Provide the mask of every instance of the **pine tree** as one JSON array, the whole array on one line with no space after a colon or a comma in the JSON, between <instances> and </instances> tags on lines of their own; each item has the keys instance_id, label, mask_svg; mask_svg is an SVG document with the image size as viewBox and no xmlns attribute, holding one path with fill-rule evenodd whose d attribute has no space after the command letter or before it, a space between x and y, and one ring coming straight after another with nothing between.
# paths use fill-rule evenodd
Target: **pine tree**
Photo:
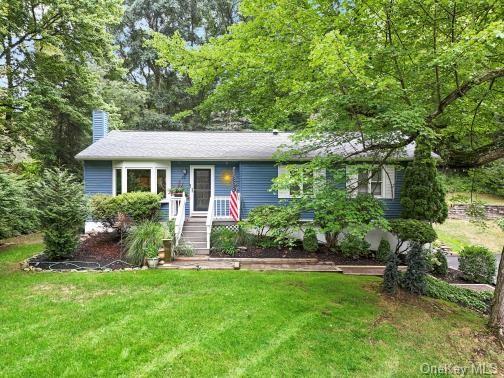
<instances>
[{"instance_id":1,"label":"pine tree","mask_svg":"<svg viewBox=\"0 0 504 378\"><path fill-rule=\"evenodd\" d=\"M427 268L425 253L420 243L413 243L407 255L407 263L408 267L403 279L403 288L413 294L424 294L426 289L426 281L425 279Z\"/></svg>"},{"instance_id":2,"label":"pine tree","mask_svg":"<svg viewBox=\"0 0 504 378\"><path fill-rule=\"evenodd\" d=\"M399 283L400 278L398 268L399 261L395 252L390 252L388 258L386 267L384 273L383 285L383 289L387 294L394 295L397 291Z\"/></svg>"},{"instance_id":3,"label":"pine tree","mask_svg":"<svg viewBox=\"0 0 504 378\"><path fill-rule=\"evenodd\" d=\"M441 183L437 175L436 162L432 155L432 147L430 141L426 138L420 136L417 140L414 161L405 169L404 183L401 194L402 218L407 218L427 221L433 223L441 223L447 218L448 210L445 200L445 193Z\"/></svg>"}]
</instances>

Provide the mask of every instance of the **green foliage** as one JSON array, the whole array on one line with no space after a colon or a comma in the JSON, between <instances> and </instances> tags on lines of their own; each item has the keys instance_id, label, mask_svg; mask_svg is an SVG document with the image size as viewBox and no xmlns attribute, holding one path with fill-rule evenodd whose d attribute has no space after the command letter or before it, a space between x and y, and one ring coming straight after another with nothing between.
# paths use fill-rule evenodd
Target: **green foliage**
<instances>
[{"instance_id":1,"label":"green foliage","mask_svg":"<svg viewBox=\"0 0 504 378\"><path fill-rule=\"evenodd\" d=\"M258 237L255 235L246 231L247 230L243 227L239 227L238 233L237 236L237 245L240 246L245 246L248 248L256 247L258 244Z\"/></svg>"},{"instance_id":2,"label":"green foliage","mask_svg":"<svg viewBox=\"0 0 504 378\"><path fill-rule=\"evenodd\" d=\"M343 256L357 259L360 256L364 256L368 254L369 250L370 244L360 237L351 234L347 234L344 238L339 244L340 250Z\"/></svg>"},{"instance_id":3,"label":"green foliage","mask_svg":"<svg viewBox=\"0 0 504 378\"><path fill-rule=\"evenodd\" d=\"M80 165L73 156L88 143L90 132L90 115L93 108L102 107L114 113L115 109L105 105L100 89L101 78L106 74L113 75L117 62L108 28L119 21L122 10L122 0L94 0L84 1L62 0L43 0L34 4L24 1L11 2L0 11L0 40L1 44L0 59L4 68L0 74L5 85L0 91L2 102L0 109L0 157L4 156L8 161L14 159L19 148L30 146L30 155L40 160L45 167L59 165L75 170L80 169Z\"/></svg>"},{"instance_id":4,"label":"green foliage","mask_svg":"<svg viewBox=\"0 0 504 378\"><path fill-rule=\"evenodd\" d=\"M318 248L318 241L316 232L314 228L313 227L309 227L304 231L303 242L303 248L305 251L312 252L316 252Z\"/></svg>"},{"instance_id":5,"label":"green foliage","mask_svg":"<svg viewBox=\"0 0 504 378\"><path fill-rule=\"evenodd\" d=\"M504 161L496 161L483 167L466 170L444 170L441 175L444 186L448 192L471 192L493 194L493 195L504 196Z\"/></svg>"},{"instance_id":6,"label":"green foliage","mask_svg":"<svg viewBox=\"0 0 504 378\"><path fill-rule=\"evenodd\" d=\"M395 252L389 252L383 278L383 290L388 294L393 295L396 293L399 286L400 276L398 269L399 261Z\"/></svg>"},{"instance_id":7,"label":"green foliage","mask_svg":"<svg viewBox=\"0 0 504 378\"><path fill-rule=\"evenodd\" d=\"M33 205L33 200L29 188L28 183L17 176L0 170L0 239L6 238L17 235L28 233L35 230L38 226L37 215Z\"/></svg>"},{"instance_id":8,"label":"green foliage","mask_svg":"<svg viewBox=\"0 0 504 378\"><path fill-rule=\"evenodd\" d=\"M426 276L426 288L425 295L434 298L449 301L482 313L489 313L491 303L494 293L485 291L479 292L451 285L445 281L437 279L431 276Z\"/></svg>"},{"instance_id":9,"label":"green foliage","mask_svg":"<svg viewBox=\"0 0 504 378\"><path fill-rule=\"evenodd\" d=\"M241 224L247 228L252 228L257 231L257 235L259 244L263 245L273 239L275 245L282 247L289 247L293 245L294 240L291 236L292 231L299 227L299 222L300 212L298 207L294 205L279 206L271 205L263 205L255 208L250 211L246 219Z\"/></svg>"},{"instance_id":10,"label":"green foliage","mask_svg":"<svg viewBox=\"0 0 504 378\"><path fill-rule=\"evenodd\" d=\"M390 231L395 234L399 241L395 251L399 251L403 243L407 241L422 244L431 243L435 241L437 237L437 235L431 224L424 221L411 219L394 219L389 222L390 226Z\"/></svg>"},{"instance_id":11,"label":"green foliage","mask_svg":"<svg viewBox=\"0 0 504 378\"><path fill-rule=\"evenodd\" d=\"M497 224L503 232L504 230L504 217L501 218L497 220Z\"/></svg>"},{"instance_id":12,"label":"green foliage","mask_svg":"<svg viewBox=\"0 0 504 378\"><path fill-rule=\"evenodd\" d=\"M145 257L148 258L154 258L158 257L158 254L159 250L156 246L152 245L151 245L145 248Z\"/></svg>"},{"instance_id":13,"label":"green foliage","mask_svg":"<svg viewBox=\"0 0 504 378\"><path fill-rule=\"evenodd\" d=\"M176 240L175 239L175 220L171 219L173 220L168 220L164 228L164 234L163 238L166 239Z\"/></svg>"},{"instance_id":14,"label":"green foliage","mask_svg":"<svg viewBox=\"0 0 504 378\"><path fill-rule=\"evenodd\" d=\"M100 222L109 227L113 226L118 219L119 214L126 214L134 223L138 223L146 221L155 221L159 219L160 201L160 196L156 194L147 192L132 192L121 194L115 197L106 195L96 195L91 198L91 209L93 220Z\"/></svg>"},{"instance_id":15,"label":"green foliage","mask_svg":"<svg viewBox=\"0 0 504 378\"><path fill-rule=\"evenodd\" d=\"M420 295L425 293L426 289L426 281L425 279L427 271L425 251L423 249L421 244L417 243L413 243L407 255L407 263L408 267L407 270L403 276L401 284L405 290L411 293Z\"/></svg>"},{"instance_id":16,"label":"green foliage","mask_svg":"<svg viewBox=\"0 0 504 378\"><path fill-rule=\"evenodd\" d=\"M379 261L386 262L389 260L389 256L391 252L391 250L390 243L385 239L381 239L378 248L377 252L376 257Z\"/></svg>"},{"instance_id":17,"label":"green foliage","mask_svg":"<svg viewBox=\"0 0 504 378\"><path fill-rule=\"evenodd\" d=\"M474 282L492 284L496 269L496 265L495 256L486 247L480 246L467 246L460 252L459 259L459 268L465 279Z\"/></svg>"},{"instance_id":18,"label":"green foliage","mask_svg":"<svg viewBox=\"0 0 504 378\"><path fill-rule=\"evenodd\" d=\"M417 135L427 135L436 141L435 150L440 152L447 163L456 166L478 164L480 158L496 159L502 143L502 122L495 120L495 116L504 104L504 95L500 89L501 64L504 53L502 46L502 10L491 1L458 1L455 8L434 2L406 2L354 1L334 3L320 0L307 2L287 1L282 2L243 0L240 6L244 21L229 28L225 37L213 39L195 50L179 33L169 37L156 33L153 41L163 67L172 67L191 78L191 93L202 93L204 100L195 110L200 113L231 112L250 119L255 128L300 130L299 137L305 142L303 152L310 151L313 146L335 151L348 132L362 134L367 146L395 151L400 134L414 139Z\"/></svg>"},{"instance_id":19,"label":"green foliage","mask_svg":"<svg viewBox=\"0 0 504 378\"><path fill-rule=\"evenodd\" d=\"M401 217L422 220L430 222L441 223L447 218L448 212L448 208L445 199L445 193L441 181L437 176L436 162L432 155L432 150L430 142L425 138L418 138L417 141L414 160L406 167L404 178L404 183L401 192L401 204L402 208Z\"/></svg>"},{"instance_id":20,"label":"green foliage","mask_svg":"<svg viewBox=\"0 0 504 378\"><path fill-rule=\"evenodd\" d=\"M45 171L34 189L34 194L40 221L41 228L44 234L45 251L50 259L55 259L67 257L73 253L78 245L79 237L79 231L82 227L86 218L88 210L82 187L73 175L63 170L56 169Z\"/></svg>"},{"instance_id":21,"label":"green foliage","mask_svg":"<svg viewBox=\"0 0 504 378\"><path fill-rule=\"evenodd\" d=\"M175 256L185 256L189 257L194 256L195 252L194 248L189 244L184 243L183 241L179 241L178 245L175 246L173 250Z\"/></svg>"},{"instance_id":22,"label":"green foliage","mask_svg":"<svg viewBox=\"0 0 504 378\"><path fill-rule=\"evenodd\" d=\"M338 236L343 230L358 239L364 239L367 233L373 229L378 228L387 229L387 223L384 217L383 206L381 202L369 195L358 195L355 197L350 197L345 191L336 189L328 185L319 190L312 196L306 199L306 209L314 211L314 223L320 230L326 234L326 240L329 247L334 247Z\"/></svg>"},{"instance_id":23,"label":"green foliage","mask_svg":"<svg viewBox=\"0 0 504 378\"><path fill-rule=\"evenodd\" d=\"M131 229L126 237L127 259L133 264L138 265L142 265L145 258L148 257L148 253L152 254L155 249L156 253L153 257L157 256L157 250L162 247L163 227L159 222L153 221L145 221L140 223Z\"/></svg>"},{"instance_id":24,"label":"green foliage","mask_svg":"<svg viewBox=\"0 0 504 378\"><path fill-rule=\"evenodd\" d=\"M218 252L224 253L233 257L237 250L237 233L229 229L224 227L214 228L211 234L211 248Z\"/></svg>"},{"instance_id":25,"label":"green foliage","mask_svg":"<svg viewBox=\"0 0 504 378\"><path fill-rule=\"evenodd\" d=\"M437 249L434 253L430 255L430 264L432 272L432 273L443 277L447 275L448 271L448 263L446 255L439 249Z\"/></svg>"}]
</instances>

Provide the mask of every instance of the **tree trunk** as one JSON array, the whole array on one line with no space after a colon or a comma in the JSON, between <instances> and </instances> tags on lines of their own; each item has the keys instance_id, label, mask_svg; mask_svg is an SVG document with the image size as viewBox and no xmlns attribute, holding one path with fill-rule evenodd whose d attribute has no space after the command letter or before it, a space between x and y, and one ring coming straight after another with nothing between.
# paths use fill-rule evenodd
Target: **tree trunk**
<instances>
[{"instance_id":1,"label":"tree trunk","mask_svg":"<svg viewBox=\"0 0 504 378\"><path fill-rule=\"evenodd\" d=\"M503 249L498 270L497 283L495 289L493 301L490 314L489 325L496 331L502 343L504 340L504 247Z\"/></svg>"}]
</instances>

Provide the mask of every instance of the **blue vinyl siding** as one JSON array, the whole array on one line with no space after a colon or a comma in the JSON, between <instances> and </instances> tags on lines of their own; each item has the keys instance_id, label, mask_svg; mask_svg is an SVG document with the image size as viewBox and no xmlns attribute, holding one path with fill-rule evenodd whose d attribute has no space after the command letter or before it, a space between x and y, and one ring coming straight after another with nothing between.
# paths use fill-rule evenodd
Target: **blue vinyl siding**
<instances>
[{"instance_id":1,"label":"blue vinyl siding","mask_svg":"<svg viewBox=\"0 0 504 378\"><path fill-rule=\"evenodd\" d=\"M87 195L104 194L112 194L112 161L84 161L84 190Z\"/></svg>"},{"instance_id":2,"label":"blue vinyl siding","mask_svg":"<svg viewBox=\"0 0 504 378\"><path fill-rule=\"evenodd\" d=\"M160 217L162 221L168 221L169 213L169 204L167 203L163 203L161 204L160 213Z\"/></svg>"},{"instance_id":3,"label":"blue vinyl siding","mask_svg":"<svg viewBox=\"0 0 504 378\"><path fill-rule=\"evenodd\" d=\"M271 204L276 205L280 203L276 192L270 191L272 183L272 179L276 178L278 174L278 169L273 162L242 162L240 165L240 182L241 204L241 219L245 218L252 209L258 206Z\"/></svg>"}]
</instances>

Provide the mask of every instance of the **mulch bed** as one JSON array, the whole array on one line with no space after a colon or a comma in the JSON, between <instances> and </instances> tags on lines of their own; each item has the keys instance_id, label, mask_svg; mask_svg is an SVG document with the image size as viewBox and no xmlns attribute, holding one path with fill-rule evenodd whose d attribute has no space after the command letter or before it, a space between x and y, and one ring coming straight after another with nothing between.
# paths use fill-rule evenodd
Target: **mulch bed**
<instances>
[{"instance_id":1,"label":"mulch bed","mask_svg":"<svg viewBox=\"0 0 504 378\"><path fill-rule=\"evenodd\" d=\"M76 252L70 257L61 260L49 261L46 255L42 254L30 260L30 265L45 269L61 269L83 269L88 268L92 269L106 266L111 269L120 269L130 267L130 265L116 260L124 260L124 253L121 245L120 236L116 233L98 233L84 236ZM114 264L108 265L115 262Z\"/></svg>"},{"instance_id":2,"label":"mulch bed","mask_svg":"<svg viewBox=\"0 0 504 378\"><path fill-rule=\"evenodd\" d=\"M337 253L330 251L327 247L321 246L318 251L312 253L299 249L294 249L290 250L286 249L270 248L247 248L246 250L240 249L234 256L230 256L223 253L219 253L215 251L211 251L210 256L215 257L252 258L316 258L321 261L329 261L333 262L337 265L384 265L384 263L371 257L354 259L345 257Z\"/></svg>"}]
</instances>

